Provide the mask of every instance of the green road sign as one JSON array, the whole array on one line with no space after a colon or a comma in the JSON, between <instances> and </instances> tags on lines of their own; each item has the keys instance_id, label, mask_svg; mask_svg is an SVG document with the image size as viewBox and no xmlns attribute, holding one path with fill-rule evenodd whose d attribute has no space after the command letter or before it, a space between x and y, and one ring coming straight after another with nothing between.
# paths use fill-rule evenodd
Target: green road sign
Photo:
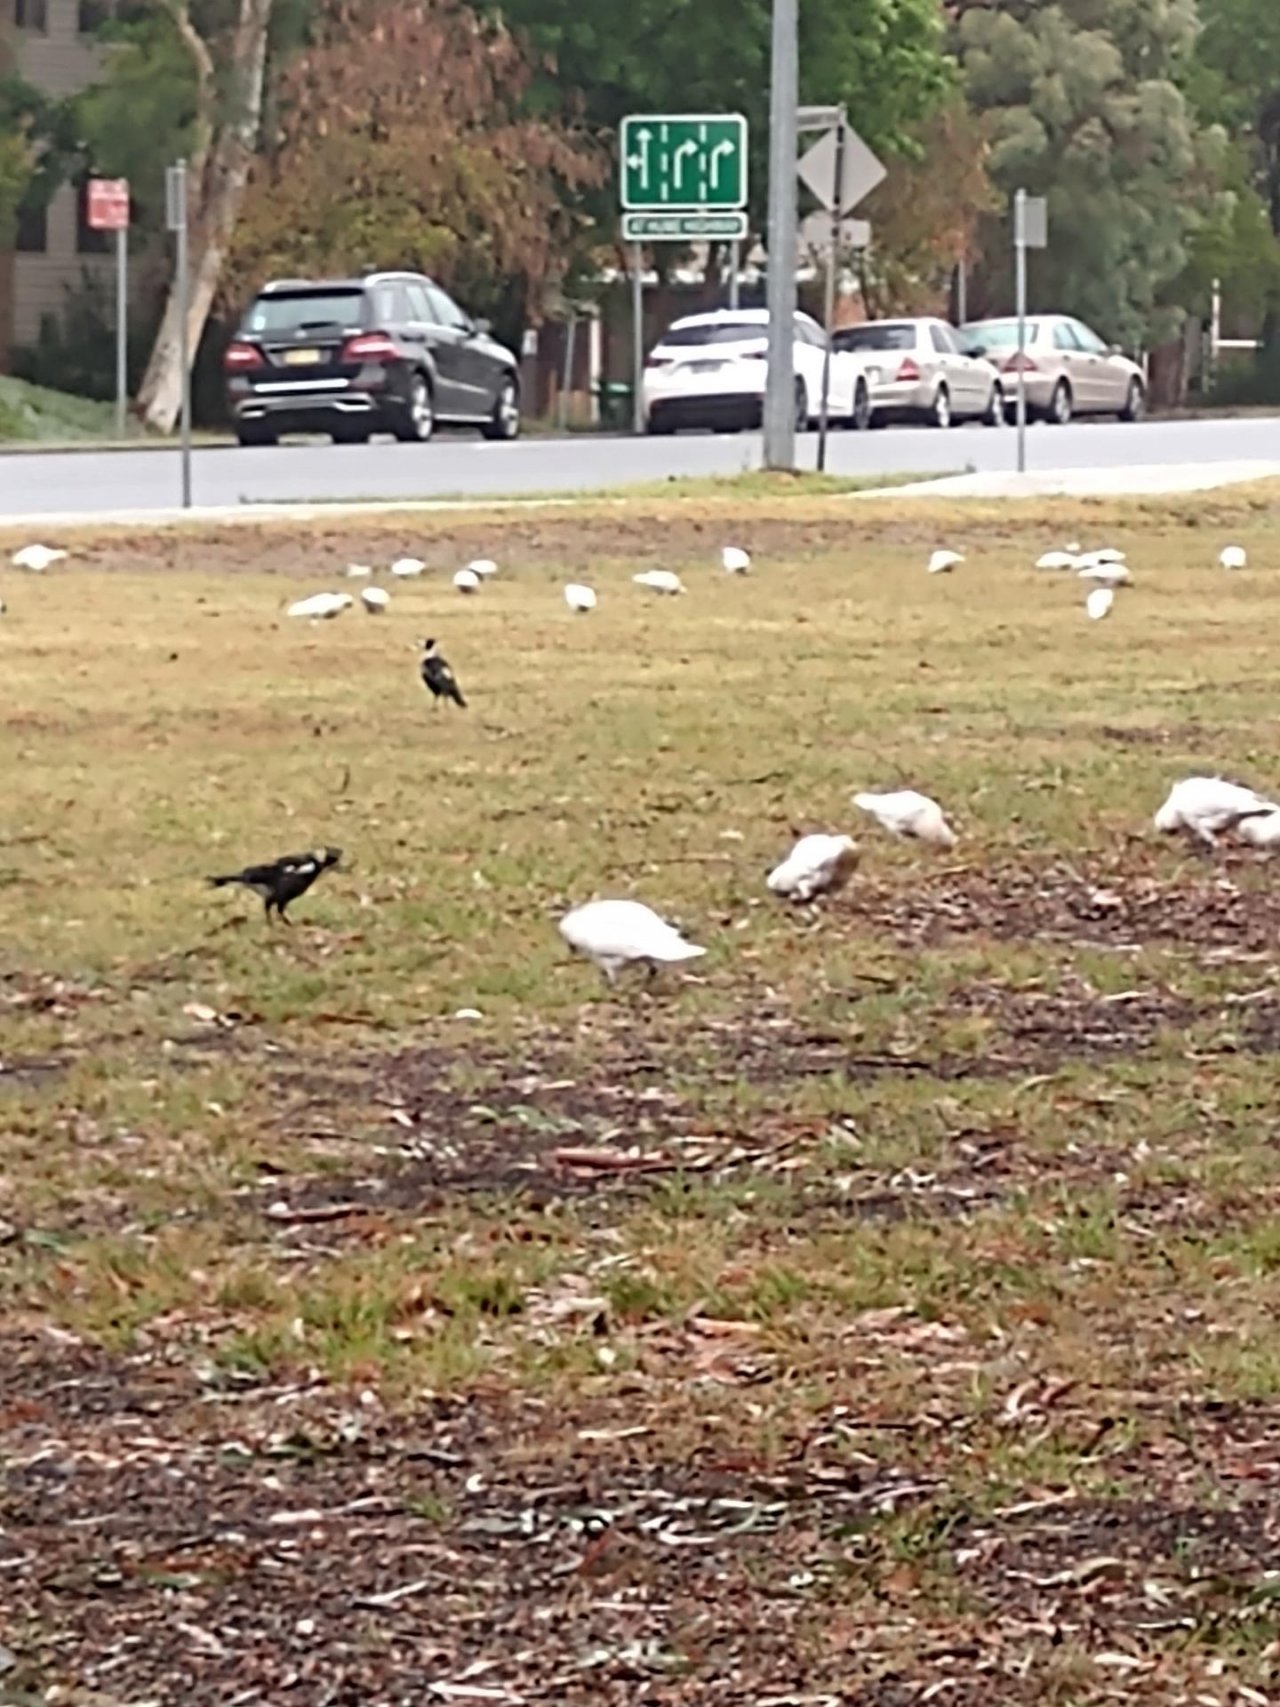
<instances>
[{"instance_id":1,"label":"green road sign","mask_svg":"<svg viewBox=\"0 0 1280 1707\"><path fill-rule=\"evenodd\" d=\"M622 217L622 239L627 242L666 240L724 239L742 241L748 234L747 214L743 211L722 212L625 212Z\"/></svg>"},{"instance_id":2,"label":"green road sign","mask_svg":"<svg viewBox=\"0 0 1280 1707\"><path fill-rule=\"evenodd\" d=\"M746 206L748 189L747 120L740 114L696 114L692 115L632 115L622 120L620 141L621 161L621 202L624 210L652 212L738 210Z\"/></svg>"}]
</instances>

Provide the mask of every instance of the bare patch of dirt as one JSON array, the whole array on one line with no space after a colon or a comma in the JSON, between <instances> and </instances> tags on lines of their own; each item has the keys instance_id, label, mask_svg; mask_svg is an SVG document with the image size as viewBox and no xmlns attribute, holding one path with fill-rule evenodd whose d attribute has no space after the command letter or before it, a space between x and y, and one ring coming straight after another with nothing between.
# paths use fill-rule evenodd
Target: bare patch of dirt
<instances>
[{"instance_id":1,"label":"bare patch of dirt","mask_svg":"<svg viewBox=\"0 0 1280 1707\"><path fill-rule=\"evenodd\" d=\"M339 567L350 561L389 563L404 554L421 558L432 572L452 571L481 547L499 551L506 567L566 573L614 560L668 566L715 560L723 540L725 519L667 506L659 528L643 504L632 504L609 511L532 509L526 519L509 511L467 518L442 512L387 519L368 515L284 530L264 524L263 535L253 542L242 526L204 531L173 530L103 538L77 557L77 569L220 573L262 572L262 539L267 540L271 573L298 579L314 579L317 562L329 559ZM849 519L833 506L829 518L818 521L765 516L752 517L752 549L762 556L785 553L791 558L847 548Z\"/></svg>"},{"instance_id":2,"label":"bare patch of dirt","mask_svg":"<svg viewBox=\"0 0 1280 1707\"><path fill-rule=\"evenodd\" d=\"M1148 1633L1234 1620L1266 1586L1280 1509L1257 1467L1280 1443L1276 1417L1262 1412L1234 1437L1212 1416L1180 1419L1196 1449L1170 1452L1162 1430L1123 1464L1126 1483L1110 1500L1037 1490L994 1511L972 1503L968 1448L949 1454L941 1417L896 1423L874 1456L850 1448L871 1442L879 1424L843 1407L762 1453L748 1442L729 1392L709 1415L693 1394L642 1407L640 1393L551 1404L488 1391L399 1411L308 1383L263 1389L229 1378L207 1382L147 1357L111 1358L67 1338L14 1334L5 1343L0 1606L14 1692L60 1686L75 1706L145 1700L397 1707L424 1698L628 1707L640 1699L673 1707L738 1707L765 1702L918 1703L944 1660L954 1699L1022 1707L1041 1702L1065 1631L1083 1635L1091 1651L1131 1654L1125 1699L1168 1700L1170 1654L1152 1676ZM1214 1506L1197 1502L1190 1484L1199 1457L1218 1465ZM938 1575L964 1583L970 1606L950 1610Z\"/></svg>"},{"instance_id":3,"label":"bare patch of dirt","mask_svg":"<svg viewBox=\"0 0 1280 1707\"><path fill-rule=\"evenodd\" d=\"M859 921L877 926L903 946L932 946L956 937L981 936L1001 942L1064 942L1076 946L1172 943L1191 951L1213 951L1241 959L1272 954L1280 933L1280 891L1272 885L1244 881L1259 868L1245 857L1230 855L1208 866L1202 878L1183 871L1167 878L1124 867L1085 872L1059 862L920 873L910 893L866 883L858 889L855 908Z\"/></svg>"}]
</instances>

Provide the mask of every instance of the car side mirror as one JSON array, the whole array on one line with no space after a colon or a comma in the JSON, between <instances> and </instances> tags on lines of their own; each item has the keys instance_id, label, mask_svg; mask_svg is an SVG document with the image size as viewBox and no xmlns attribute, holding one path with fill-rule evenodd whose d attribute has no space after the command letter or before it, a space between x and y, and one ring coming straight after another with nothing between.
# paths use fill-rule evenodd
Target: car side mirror
<instances>
[{"instance_id":1,"label":"car side mirror","mask_svg":"<svg viewBox=\"0 0 1280 1707\"><path fill-rule=\"evenodd\" d=\"M492 331L492 322L487 318L481 317L470 322L472 332L476 335L486 336Z\"/></svg>"},{"instance_id":2,"label":"car side mirror","mask_svg":"<svg viewBox=\"0 0 1280 1707\"><path fill-rule=\"evenodd\" d=\"M987 353L986 347L982 345L971 345L968 352L972 357L979 358L985 357Z\"/></svg>"}]
</instances>

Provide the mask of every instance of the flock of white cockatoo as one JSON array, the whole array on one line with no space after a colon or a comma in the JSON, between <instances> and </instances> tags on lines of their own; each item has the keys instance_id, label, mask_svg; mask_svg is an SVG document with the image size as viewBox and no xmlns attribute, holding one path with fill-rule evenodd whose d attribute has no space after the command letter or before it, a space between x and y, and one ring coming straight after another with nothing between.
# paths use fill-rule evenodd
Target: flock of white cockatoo
<instances>
[{"instance_id":1,"label":"flock of white cockatoo","mask_svg":"<svg viewBox=\"0 0 1280 1707\"><path fill-rule=\"evenodd\" d=\"M570 947L594 963L612 984L625 967L639 963L650 970L695 960L707 953L642 902L630 899L599 899L573 909L560 922L560 932ZM1221 777L1194 776L1175 783L1153 821L1160 833L1184 833L1202 847L1213 849L1221 836L1233 835L1259 850L1280 850L1280 803ZM858 866L859 846L848 833L810 833L799 838L784 859L766 875L766 888L779 899L808 906L842 889ZM957 836L938 802L913 788L853 794L851 803L891 836L945 850L955 848ZM1091 585L1085 602L1088 616L1098 620L1110 610L1116 589L1132 584L1124 553L1111 547L1088 551L1074 544L1042 554L1034 566L1039 570L1072 573ZM327 621L355 605L351 593L324 591L290 603L286 615ZM69 556L66 550L32 543L10 557L14 568L40 575ZM493 559L477 559L455 572L451 583L461 594L474 595L499 572ZM662 596L683 594L686 586L673 570L651 570L633 575L633 583ZM562 588L565 602L576 615L596 610L599 596L590 585L571 581ZM360 604L370 616L386 612L392 600L383 588L370 584L360 588ZM730 576L750 573L751 556L739 546L724 547L720 565ZM939 548L926 564L929 575L950 573L966 561L962 554ZM420 578L429 568L423 560L404 556L388 566L395 579ZM1218 565L1233 572L1248 567L1245 549L1232 545L1222 548ZM376 571L372 565L352 563L346 577L371 583Z\"/></svg>"}]
</instances>

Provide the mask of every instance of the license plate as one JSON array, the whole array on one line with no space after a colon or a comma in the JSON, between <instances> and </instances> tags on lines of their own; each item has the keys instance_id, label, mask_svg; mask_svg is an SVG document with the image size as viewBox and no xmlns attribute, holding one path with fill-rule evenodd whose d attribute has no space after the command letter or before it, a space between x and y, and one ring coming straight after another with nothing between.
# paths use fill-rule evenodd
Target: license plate
<instances>
[{"instance_id":1,"label":"license plate","mask_svg":"<svg viewBox=\"0 0 1280 1707\"><path fill-rule=\"evenodd\" d=\"M710 373L720 371L724 364L719 361L712 360L710 361L696 361L690 364L690 371L697 373Z\"/></svg>"},{"instance_id":2,"label":"license plate","mask_svg":"<svg viewBox=\"0 0 1280 1707\"><path fill-rule=\"evenodd\" d=\"M294 349L285 352L283 358L285 365L317 365L321 360L321 352L316 349Z\"/></svg>"}]
</instances>

